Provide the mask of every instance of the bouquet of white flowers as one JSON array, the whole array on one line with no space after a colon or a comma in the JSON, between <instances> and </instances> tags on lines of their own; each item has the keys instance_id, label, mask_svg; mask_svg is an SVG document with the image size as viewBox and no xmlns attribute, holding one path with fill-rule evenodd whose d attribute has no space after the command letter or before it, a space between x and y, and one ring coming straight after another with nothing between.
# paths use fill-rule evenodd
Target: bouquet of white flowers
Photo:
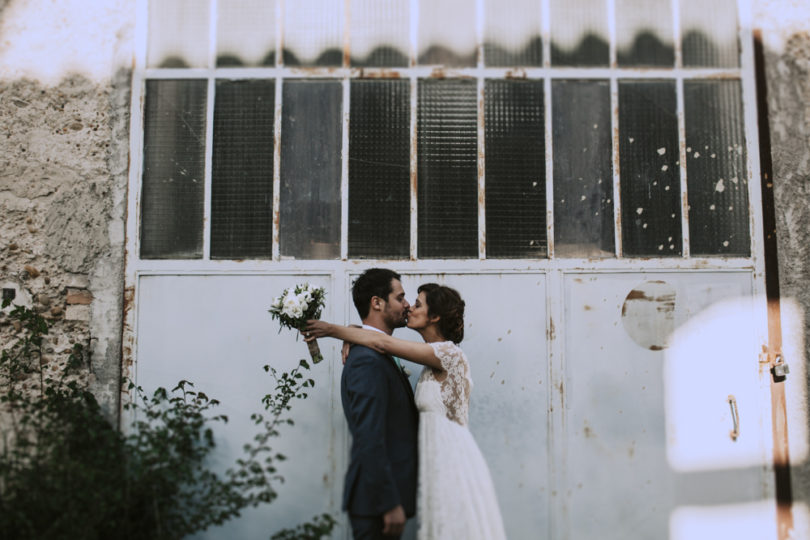
<instances>
[{"instance_id":1,"label":"bouquet of white flowers","mask_svg":"<svg viewBox=\"0 0 810 540\"><path fill-rule=\"evenodd\" d=\"M307 319L319 319L324 305L325 289L312 287L307 283L297 285L291 289L285 289L281 295L274 299L269 310L273 319L279 319L280 326L301 331L305 329ZM313 363L319 363L323 358L316 341L307 342Z\"/></svg>"}]
</instances>

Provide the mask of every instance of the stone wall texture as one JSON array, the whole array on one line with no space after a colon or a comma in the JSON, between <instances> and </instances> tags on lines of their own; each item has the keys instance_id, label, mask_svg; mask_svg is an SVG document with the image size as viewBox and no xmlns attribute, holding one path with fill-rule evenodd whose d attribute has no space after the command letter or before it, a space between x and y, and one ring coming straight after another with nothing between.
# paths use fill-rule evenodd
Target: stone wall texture
<instances>
[{"instance_id":1,"label":"stone wall texture","mask_svg":"<svg viewBox=\"0 0 810 540\"><path fill-rule=\"evenodd\" d=\"M124 255L124 226L129 147L128 140L134 12L134 3L113 1L98 4L104 9L74 11L76 2L60 4L32 0L12 0L0 4L0 226L0 284L6 295L15 295L15 302L34 308L50 321L51 329L45 348L46 360L63 361L75 342L90 346L93 388L111 418L117 418L119 398L121 315ZM11 329L6 312L0 315L0 341L7 343ZM62 42L53 37L71 33L85 37ZM95 36L80 32L89 27L101 29ZM63 65L48 64L48 70L39 69L49 60ZM77 25L76 12L86 17ZM93 62L92 68L81 59Z\"/></svg>"}]
</instances>

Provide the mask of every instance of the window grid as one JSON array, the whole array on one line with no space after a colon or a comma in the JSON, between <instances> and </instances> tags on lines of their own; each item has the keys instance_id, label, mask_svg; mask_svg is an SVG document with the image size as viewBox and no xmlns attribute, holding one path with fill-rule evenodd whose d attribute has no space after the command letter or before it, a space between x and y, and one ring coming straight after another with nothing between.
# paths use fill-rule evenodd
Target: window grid
<instances>
[{"instance_id":1,"label":"window grid","mask_svg":"<svg viewBox=\"0 0 810 540\"><path fill-rule=\"evenodd\" d=\"M147 68L141 71L143 81L165 79L206 79L208 83L206 120L203 260L210 260L211 230L211 171L215 90L217 79L275 79L275 142L274 146L272 260L280 260L279 244L280 188L280 157L281 117L283 106L281 87L286 79L339 79L343 87L340 258L346 260L348 256L348 164L349 85L351 80L367 78L405 78L411 82L411 143L410 260L417 260L418 219L416 131L418 79L469 78L477 81L478 137L478 219L479 259L486 259L485 185L484 110L484 80L489 79L539 79L544 81L544 100L547 178L546 187L547 258L554 258L553 180L552 167L553 148L551 133L551 81L558 79L600 79L610 81L613 143L613 170L615 257L623 258L618 137L618 80L623 79L662 79L674 81L676 88L681 204L682 258L690 258L683 91L684 80L715 79L743 80L744 61L735 67L711 68L683 68L680 20L680 3L676 0L672 2L675 65L671 68L634 68L617 66L615 0L607 0L610 67L567 68L551 66L550 0L543 0L537 5L542 15L542 67L501 68L484 66L483 21L484 1L476 0L477 67L456 68L416 65L419 7L419 0L411 0L409 67L399 68L354 68L350 66L350 40L347 8L350 0L343 4L343 65L337 68L307 67L287 67L283 65L283 1L276 2L276 67L216 67L217 41L217 0L209 0L209 11L208 68ZM751 161L751 144L746 140L746 160ZM750 234L750 241L753 245L755 234ZM743 46L738 53L746 53Z\"/></svg>"}]
</instances>

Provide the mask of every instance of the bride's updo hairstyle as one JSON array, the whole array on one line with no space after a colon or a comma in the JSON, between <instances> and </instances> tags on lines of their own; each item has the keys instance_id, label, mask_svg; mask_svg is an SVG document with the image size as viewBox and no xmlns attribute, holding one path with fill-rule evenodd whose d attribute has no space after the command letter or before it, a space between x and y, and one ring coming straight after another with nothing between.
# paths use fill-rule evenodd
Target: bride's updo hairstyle
<instances>
[{"instance_id":1,"label":"bride's updo hairstyle","mask_svg":"<svg viewBox=\"0 0 810 540\"><path fill-rule=\"evenodd\" d=\"M425 292L428 316L439 316L438 327L443 337L458 345L464 339L464 315L465 303L458 292L452 288L434 283L426 283L418 287L418 293Z\"/></svg>"}]
</instances>

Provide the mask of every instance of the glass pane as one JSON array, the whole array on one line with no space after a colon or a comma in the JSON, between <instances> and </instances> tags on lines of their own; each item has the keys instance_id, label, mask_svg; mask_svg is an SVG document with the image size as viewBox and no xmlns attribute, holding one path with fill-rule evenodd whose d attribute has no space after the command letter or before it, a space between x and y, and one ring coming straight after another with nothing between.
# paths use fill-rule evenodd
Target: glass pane
<instances>
[{"instance_id":1,"label":"glass pane","mask_svg":"<svg viewBox=\"0 0 810 540\"><path fill-rule=\"evenodd\" d=\"M484 35L484 61L486 66L542 66L542 54L541 21L540 4L535 0L485 0Z\"/></svg>"},{"instance_id":2,"label":"glass pane","mask_svg":"<svg viewBox=\"0 0 810 540\"><path fill-rule=\"evenodd\" d=\"M342 88L339 81L289 80L284 82L282 98L280 220L280 255L303 259L332 259L340 256L340 213Z\"/></svg>"},{"instance_id":3,"label":"glass pane","mask_svg":"<svg viewBox=\"0 0 810 540\"><path fill-rule=\"evenodd\" d=\"M206 80L148 80L146 84L144 111L144 165L141 201L141 258L198 258L202 255L204 187L205 121L207 86Z\"/></svg>"},{"instance_id":4,"label":"glass pane","mask_svg":"<svg viewBox=\"0 0 810 540\"><path fill-rule=\"evenodd\" d=\"M196 0L150 0L148 7L149 14L147 66L168 68L185 67L208 67L208 12L207 3L201 3Z\"/></svg>"},{"instance_id":5,"label":"glass pane","mask_svg":"<svg viewBox=\"0 0 810 540\"><path fill-rule=\"evenodd\" d=\"M410 6L408 0L353 0L351 4L351 18L350 29L351 65L361 67L404 67L409 65L410 40L409 36Z\"/></svg>"},{"instance_id":6,"label":"glass pane","mask_svg":"<svg viewBox=\"0 0 810 540\"><path fill-rule=\"evenodd\" d=\"M739 50L737 8L737 0L716 0L709 2L702 0L681 0L682 55L684 67L739 67Z\"/></svg>"},{"instance_id":7,"label":"glass pane","mask_svg":"<svg viewBox=\"0 0 810 540\"><path fill-rule=\"evenodd\" d=\"M417 118L418 162L418 257L423 258L473 257L478 256L478 205L476 80L419 80Z\"/></svg>"},{"instance_id":8,"label":"glass pane","mask_svg":"<svg viewBox=\"0 0 810 540\"><path fill-rule=\"evenodd\" d=\"M568 0L551 0L551 64L558 66L607 66L609 62L609 35L606 0L582 0L575 2Z\"/></svg>"},{"instance_id":9,"label":"glass pane","mask_svg":"<svg viewBox=\"0 0 810 540\"><path fill-rule=\"evenodd\" d=\"M410 250L410 83L406 80L357 80L351 82L351 96L349 138L349 257L408 258Z\"/></svg>"},{"instance_id":10,"label":"glass pane","mask_svg":"<svg viewBox=\"0 0 810 540\"><path fill-rule=\"evenodd\" d=\"M671 0L616 0L616 22L617 56L618 64L622 66L659 66L674 67L673 24Z\"/></svg>"},{"instance_id":11,"label":"glass pane","mask_svg":"<svg viewBox=\"0 0 810 540\"><path fill-rule=\"evenodd\" d=\"M485 84L485 110L486 254L488 258L529 258L544 257L546 253L545 145L543 81L523 81L487 80Z\"/></svg>"},{"instance_id":12,"label":"glass pane","mask_svg":"<svg viewBox=\"0 0 810 540\"><path fill-rule=\"evenodd\" d=\"M343 61L343 2L332 0L296 0L285 4L284 14L284 40L283 63L288 66L341 66Z\"/></svg>"},{"instance_id":13,"label":"glass pane","mask_svg":"<svg viewBox=\"0 0 810 540\"><path fill-rule=\"evenodd\" d=\"M276 62L275 58L276 38L276 6L273 0L219 0L217 4L218 13L217 28L217 66L274 66Z\"/></svg>"},{"instance_id":14,"label":"glass pane","mask_svg":"<svg viewBox=\"0 0 810 540\"><path fill-rule=\"evenodd\" d=\"M420 0L419 9L418 63L424 65L440 65L452 67L468 67L475 66L477 62L475 17L476 13L475 4L465 0Z\"/></svg>"},{"instance_id":15,"label":"glass pane","mask_svg":"<svg viewBox=\"0 0 810 540\"><path fill-rule=\"evenodd\" d=\"M274 144L274 79L242 81L217 81L215 98L211 206L211 258L269 258L272 254L272 221Z\"/></svg>"},{"instance_id":16,"label":"glass pane","mask_svg":"<svg viewBox=\"0 0 810 540\"><path fill-rule=\"evenodd\" d=\"M748 256L750 252L748 194L741 89L739 80L715 80L711 81L685 81L684 86L684 98L687 153L687 186L689 205L690 248L692 254L701 255L719 254Z\"/></svg>"},{"instance_id":17,"label":"glass pane","mask_svg":"<svg viewBox=\"0 0 810 540\"><path fill-rule=\"evenodd\" d=\"M553 165L555 257L613 257L615 253L613 203L612 137L611 132L610 86L608 81L555 80L552 86L552 101Z\"/></svg>"},{"instance_id":18,"label":"glass pane","mask_svg":"<svg viewBox=\"0 0 810 540\"><path fill-rule=\"evenodd\" d=\"M619 81L619 138L623 252L630 256L672 256L682 254L680 199L679 153L676 108L675 81Z\"/></svg>"}]
</instances>

